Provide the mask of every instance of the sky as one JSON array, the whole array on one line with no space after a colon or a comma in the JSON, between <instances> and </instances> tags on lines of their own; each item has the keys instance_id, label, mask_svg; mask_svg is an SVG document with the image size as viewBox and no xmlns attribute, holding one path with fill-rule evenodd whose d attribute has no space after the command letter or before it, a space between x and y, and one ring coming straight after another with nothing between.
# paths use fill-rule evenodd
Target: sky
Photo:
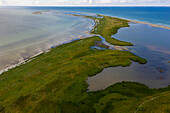
<instances>
[{"instance_id":1,"label":"sky","mask_svg":"<svg viewBox=\"0 0 170 113\"><path fill-rule=\"evenodd\" d=\"M170 6L170 0L0 0L0 6Z\"/></svg>"}]
</instances>

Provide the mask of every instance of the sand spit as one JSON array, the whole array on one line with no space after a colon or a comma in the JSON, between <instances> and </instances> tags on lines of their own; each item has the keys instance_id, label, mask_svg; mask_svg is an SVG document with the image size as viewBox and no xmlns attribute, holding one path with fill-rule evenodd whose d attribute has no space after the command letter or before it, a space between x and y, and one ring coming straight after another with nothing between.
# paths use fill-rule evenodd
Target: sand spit
<instances>
[{"instance_id":1,"label":"sand spit","mask_svg":"<svg viewBox=\"0 0 170 113\"><path fill-rule=\"evenodd\" d=\"M160 27L160 28L169 29L170 30L170 27L167 27L167 26L162 26L163 25L151 24L152 23L140 22L140 21L135 21L135 20L128 20L129 21L134 23L146 24L146 25L149 25L153 27ZM126 19L127 20L127 19Z\"/></svg>"},{"instance_id":2,"label":"sand spit","mask_svg":"<svg viewBox=\"0 0 170 113\"><path fill-rule=\"evenodd\" d=\"M170 27L161 25L154 24L145 22L138 21L126 19L118 17L118 18L122 19L127 20L130 22L144 24L149 25L153 27L158 27L170 30ZM46 11L36 11L32 13L34 14L42 14L44 12L51 12L48 10L44 10ZM68 15L75 16L75 14L66 14L64 15ZM63 14L63 13L56 12L55 14ZM98 21L97 19L93 21L95 21L96 24ZM80 14L79 17L85 17L83 15L81 16ZM96 25L95 25L92 30L93 31ZM103 16L105 15L100 15Z\"/></svg>"}]
</instances>

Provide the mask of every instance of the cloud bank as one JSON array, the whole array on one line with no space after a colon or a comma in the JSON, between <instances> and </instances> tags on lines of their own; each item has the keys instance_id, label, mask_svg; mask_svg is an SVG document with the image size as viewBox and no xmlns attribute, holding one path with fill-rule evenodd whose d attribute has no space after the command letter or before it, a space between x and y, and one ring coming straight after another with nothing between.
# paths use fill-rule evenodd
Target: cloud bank
<instances>
[{"instance_id":1,"label":"cloud bank","mask_svg":"<svg viewBox=\"0 0 170 113\"><path fill-rule=\"evenodd\" d=\"M126 5L130 5L128 6L135 5L153 5L151 6L155 5L160 6L158 5L163 6L163 5L167 6L170 6L170 0L0 0L0 5L9 6L65 6L69 5L70 6L75 5L92 6L96 6L98 5L103 6L107 5L106 6L110 5L108 6Z\"/></svg>"}]
</instances>

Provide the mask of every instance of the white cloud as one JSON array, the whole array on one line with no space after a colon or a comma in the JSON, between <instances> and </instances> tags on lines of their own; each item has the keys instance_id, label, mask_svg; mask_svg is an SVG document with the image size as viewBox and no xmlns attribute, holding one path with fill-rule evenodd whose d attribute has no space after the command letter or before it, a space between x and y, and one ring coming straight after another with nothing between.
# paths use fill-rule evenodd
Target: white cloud
<instances>
[{"instance_id":1,"label":"white cloud","mask_svg":"<svg viewBox=\"0 0 170 113\"><path fill-rule=\"evenodd\" d=\"M89 4L91 4L93 1L94 0L89 0Z\"/></svg>"},{"instance_id":2,"label":"white cloud","mask_svg":"<svg viewBox=\"0 0 170 113\"><path fill-rule=\"evenodd\" d=\"M102 4L111 3L115 3L111 0L99 0L95 2L98 3L104 3ZM114 0L114 1L115 1L116 0Z\"/></svg>"},{"instance_id":3,"label":"white cloud","mask_svg":"<svg viewBox=\"0 0 170 113\"><path fill-rule=\"evenodd\" d=\"M0 5L28 5L166 5L170 6L170 0L0 0Z\"/></svg>"},{"instance_id":4,"label":"white cloud","mask_svg":"<svg viewBox=\"0 0 170 113\"><path fill-rule=\"evenodd\" d=\"M157 5L162 4L166 3L167 5L167 2L170 6L170 0L96 0L96 3L112 4L123 4L121 3L130 4L140 4L138 5L143 4L159 4Z\"/></svg>"}]
</instances>

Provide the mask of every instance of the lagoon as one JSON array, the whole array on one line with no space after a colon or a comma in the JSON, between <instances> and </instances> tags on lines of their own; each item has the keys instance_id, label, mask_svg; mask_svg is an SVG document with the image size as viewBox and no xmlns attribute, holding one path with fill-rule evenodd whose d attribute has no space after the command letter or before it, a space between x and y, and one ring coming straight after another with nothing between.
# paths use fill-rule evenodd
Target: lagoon
<instances>
[{"instance_id":1,"label":"lagoon","mask_svg":"<svg viewBox=\"0 0 170 113\"><path fill-rule=\"evenodd\" d=\"M125 41L131 42L135 45L132 47L128 47L134 54L138 55L143 58L144 58L148 61L147 64L142 65L137 63L133 62L131 66L127 67L112 67L104 69L103 71L95 76L91 77L89 77L87 81L89 85L88 90L90 91L94 91L106 88L111 85L118 82L127 81L133 81L142 83L150 87L151 88L161 88L170 85L170 65L168 62L170 59L170 30L165 29L156 27L152 27L148 25L140 24L130 23L130 27L124 28L120 28L122 29L118 30L118 33L113 36L114 38Z\"/></svg>"},{"instance_id":2,"label":"lagoon","mask_svg":"<svg viewBox=\"0 0 170 113\"><path fill-rule=\"evenodd\" d=\"M93 25L93 21L91 20L79 17L75 17L67 15L51 13L47 13L42 15L38 14L32 14L33 11L41 11L45 9L53 9L54 12L61 12L56 8L31 8L16 7L14 8L1 8L0 14L2 17L0 21L2 26L0 26L0 40L1 38L0 47L0 70L17 63L23 59L26 59L33 55L51 48L52 47L74 39L80 36L86 37L90 35L84 31L89 31ZM148 63L144 65L134 63L128 67L117 67L104 69L102 73L100 73L95 76L88 78L89 88L90 91L103 89L115 83L123 81L134 81L139 82L145 84L151 88L156 88L165 87L169 85L170 77L170 64L168 63L170 60L170 44L169 46L170 38L167 36L170 36L170 30L165 29L156 27L152 27L148 25L130 23L130 27L125 28L121 28L113 37L123 41L131 42L135 45L132 47L128 47L133 53L143 58L147 59ZM66 7L65 9L61 8L65 14ZM75 12L71 12L72 14L77 13ZM81 7L80 11L84 9ZM90 10L86 10L88 16L88 11ZM72 10L75 8L69 8ZM82 14L81 12L77 14Z\"/></svg>"}]
</instances>

